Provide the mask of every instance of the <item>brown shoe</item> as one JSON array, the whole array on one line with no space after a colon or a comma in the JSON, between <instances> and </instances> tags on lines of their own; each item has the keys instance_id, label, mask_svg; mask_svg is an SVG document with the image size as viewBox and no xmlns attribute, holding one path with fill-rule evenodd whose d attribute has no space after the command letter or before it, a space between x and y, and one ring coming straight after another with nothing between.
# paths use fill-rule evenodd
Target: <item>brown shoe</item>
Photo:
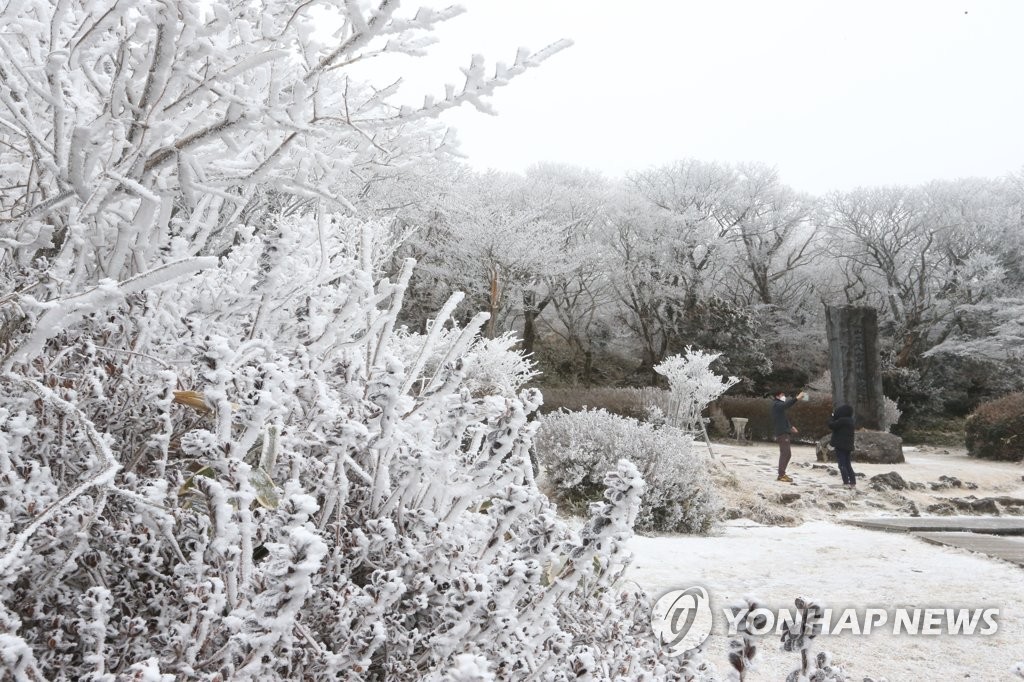
<instances>
[{"instance_id":1,"label":"brown shoe","mask_svg":"<svg viewBox=\"0 0 1024 682\"><path fill-rule=\"evenodd\" d=\"M793 481L794 480L787 475L783 474L777 478L777 481L781 482L792 483Z\"/></svg>"}]
</instances>

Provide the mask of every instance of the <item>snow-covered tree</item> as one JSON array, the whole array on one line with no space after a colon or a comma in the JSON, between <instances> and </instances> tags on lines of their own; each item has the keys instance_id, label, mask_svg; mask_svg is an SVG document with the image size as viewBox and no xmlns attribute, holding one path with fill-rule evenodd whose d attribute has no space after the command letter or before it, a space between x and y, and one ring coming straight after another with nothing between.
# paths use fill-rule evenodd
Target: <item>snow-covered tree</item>
<instances>
[{"instance_id":1,"label":"snow-covered tree","mask_svg":"<svg viewBox=\"0 0 1024 682\"><path fill-rule=\"evenodd\" d=\"M666 356L680 351L690 343L726 353L725 363L736 373L750 376L764 372L771 366L763 352L760 316L749 304L749 295L732 301L729 282L737 277L730 270L739 259L736 233L740 215L728 212L736 191L736 176L728 166L688 161L633 176L630 188L612 210L604 241L618 260L613 281L621 306L623 320L644 349L640 369L646 373Z\"/></svg>"},{"instance_id":2,"label":"snow-covered tree","mask_svg":"<svg viewBox=\"0 0 1024 682\"><path fill-rule=\"evenodd\" d=\"M717 399L731 387L740 382L736 377L722 377L712 369L711 365L719 359L721 353L710 353L687 346L682 354L668 357L653 369L668 380L672 408L668 415L675 426L690 432L699 432L707 437L703 412L711 402Z\"/></svg>"},{"instance_id":3,"label":"snow-covered tree","mask_svg":"<svg viewBox=\"0 0 1024 682\"><path fill-rule=\"evenodd\" d=\"M816 258L818 251L816 242L817 228L810 218L815 207L812 199L782 184L777 170L762 164L724 164L684 160L633 175L631 181L636 191L655 206L681 219L690 251L684 262L698 272L715 269L715 279L735 302L792 308L804 303L809 282L799 271Z\"/></svg>"},{"instance_id":4,"label":"snow-covered tree","mask_svg":"<svg viewBox=\"0 0 1024 682\"><path fill-rule=\"evenodd\" d=\"M495 336L499 330L509 329L512 318L523 313L523 303L535 305L535 289L544 279L568 268L563 247L568 226L561 225L552 217L549 201L535 192L525 178L511 173L490 173L468 177L458 189L458 199L450 209L444 250L440 257L444 267L469 284L468 290L483 293L491 319L488 325L488 336Z\"/></svg>"},{"instance_id":5,"label":"snow-covered tree","mask_svg":"<svg viewBox=\"0 0 1024 682\"><path fill-rule=\"evenodd\" d=\"M465 71L465 84L418 108L392 105L394 88L363 85L347 73L351 64L388 52L420 53L432 29L458 10L400 15L397 2L252 3L56 1L3 4L0 77L0 247L0 340L4 352L0 393L0 677L16 679L434 679L580 676L671 679L676 666L651 644L645 596L616 583L628 558L620 547L636 514L642 480L628 463L609 473L607 497L579 534L561 522L534 484L528 456L540 394L520 388L530 369L505 340L479 342L486 315L453 325L454 294L420 336L396 329L413 264L405 261L391 274L397 238L393 221L353 217L342 176L432 155L447 143L429 117L463 101L487 109L486 95L561 47L520 56L488 77L477 57Z\"/></svg>"},{"instance_id":6,"label":"snow-covered tree","mask_svg":"<svg viewBox=\"0 0 1024 682\"><path fill-rule=\"evenodd\" d=\"M317 199L325 210L348 210L352 203L333 188L347 172L410 160L445 148L444 131L429 120L440 112L465 102L487 109L486 95L565 45L560 43L535 54L521 50L513 66L497 65L493 76L486 75L482 58L474 57L461 87L448 86L444 98L427 97L421 108L391 105L395 89L374 87L350 79L345 67L383 53L421 54L433 28L461 11L421 9L412 16L401 17L393 0L376 3L308 3L297 8L269 1L233 6L194 1L121 3L98 0L73 0L66 2L14 2L3 6L5 63L0 70L0 104L4 113L0 164L5 170L0 235L5 253L5 322L33 329L15 360L25 362L63 318L65 308L77 310L103 293L94 286L104 278L124 283L106 295L126 294L154 280L126 284L129 278L178 262L159 277L180 276L214 264L197 257L222 254L232 246L240 220L255 226L267 206L264 193ZM315 39L318 26L335 22L337 30L323 41ZM49 328L38 325L45 306Z\"/></svg>"},{"instance_id":7,"label":"snow-covered tree","mask_svg":"<svg viewBox=\"0 0 1024 682\"><path fill-rule=\"evenodd\" d=\"M829 197L828 204L832 248L847 277L844 287L846 301L867 303L879 308L894 340L895 363L899 366L915 366L923 353L947 337L956 328L956 306L983 303L999 292L1004 273L998 257L1002 232L1008 218L993 183L966 180L955 183L936 182L920 187L865 188Z\"/></svg>"}]
</instances>

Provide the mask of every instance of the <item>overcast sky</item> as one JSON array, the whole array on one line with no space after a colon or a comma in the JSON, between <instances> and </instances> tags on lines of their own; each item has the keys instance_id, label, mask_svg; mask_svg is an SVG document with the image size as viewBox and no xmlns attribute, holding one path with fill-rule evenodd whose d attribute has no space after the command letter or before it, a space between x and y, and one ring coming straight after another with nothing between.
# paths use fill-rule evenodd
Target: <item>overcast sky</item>
<instances>
[{"instance_id":1,"label":"overcast sky","mask_svg":"<svg viewBox=\"0 0 1024 682\"><path fill-rule=\"evenodd\" d=\"M468 11L437 32L441 42L409 72L411 85L440 93L444 81L455 81L472 53L484 53L490 66L496 60L511 61L520 44L537 49L564 37L576 44L502 90L495 98L498 118L461 109L445 119L459 130L463 150L475 167L521 170L538 161L568 162L616 175L686 157L722 161L763 161L777 166L785 182L812 193L872 184L916 183L935 178L1000 175L1024 168L1024 3L1019 0L900 0L896 1L752 0L460 0Z\"/></svg>"}]
</instances>

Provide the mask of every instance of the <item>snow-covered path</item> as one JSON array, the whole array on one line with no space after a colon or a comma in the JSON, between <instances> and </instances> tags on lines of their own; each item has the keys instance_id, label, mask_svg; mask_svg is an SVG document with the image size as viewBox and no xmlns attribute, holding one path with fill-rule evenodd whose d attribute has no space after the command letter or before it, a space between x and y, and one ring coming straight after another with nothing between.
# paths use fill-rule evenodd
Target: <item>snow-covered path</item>
<instances>
[{"instance_id":1,"label":"snow-covered path","mask_svg":"<svg viewBox=\"0 0 1024 682\"><path fill-rule=\"evenodd\" d=\"M740 518L724 523L717 534L709 537L674 536L633 538L629 543L636 557L628 576L654 597L673 589L702 585L708 589L716 616L716 633L726 631L721 611L747 594L770 606L793 609L796 596L812 597L832 608L957 607L999 607L999 633L989 636L891 635L891 627L861 637L848 634L818 637L816 648L829 650L854 680L883 676L891 682L982 680L989 682L1016 680L1009 669L1024 658L1024 571L1018 566L962 550L936 546L909 535L861 529L840 523L844 517L905 516L911 502L924 512L933 503L954 497L1006 495L1024 497L1021 464L975 460L956 449L906 448L906 464L888 465L854 464L863 477L856 493L839 487L834 465L816 464L812 447L796 446L791 469L798 485L777 484L774 471L778 448L767 442L738 447L723 443L714 445L719 465L716 475L727 511ZM777 636L769 635L762 641L759 670L748 679L777 682L798 666L798 654L781 652ZM895 470L908 481L921 483L923 490L873 491L867 478ZM707 645L707 659L725 671L727 637L715 633ZM977 485L975 489L932 490L930 484L947 474ZM748 518L781 520L782 526L756 523ZM784 498L796 492L796 501Z\"/></svg>"},{"instance_id":2,"label":"snow-covered path","mask_svg":"<svg viewBox=\"0 0 1024 682\"><path fill-rule=\"evenodd\" d=\"M826 521L813 521L794 527L758 526L742 519L727 523L718 535L709 537L672 536L632 539L629 545L637 556L628 576L655 597L671 589L702 585L708 589L717 618L716 633L725 631L720 610L748 594L768 605L791 609L796 596L814 597L830 608L953 607L999 607L999 633L990 636L938 635L895 636L883 630L864 636L843 635L818 637L816 648L829 650L854 679L884 676L891 682L934 680L1012 680L1010 668L1024 657L1024 571L1013 565L963 551L932 546L912 536L864 530ZM750 680L781 681L798 663L798 655L780 651L776 636L767 634L759 656L760 667ZM726 670L726 637L715 633L707 645L707 658L721 670Z\"/></svg>"}]
</instances>

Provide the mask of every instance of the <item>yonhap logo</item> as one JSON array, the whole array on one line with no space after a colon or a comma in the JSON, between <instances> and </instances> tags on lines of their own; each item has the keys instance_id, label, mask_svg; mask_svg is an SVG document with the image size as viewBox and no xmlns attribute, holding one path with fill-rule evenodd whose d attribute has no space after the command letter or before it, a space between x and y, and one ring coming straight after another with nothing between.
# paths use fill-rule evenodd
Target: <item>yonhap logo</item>
<instances>
[{"instance_id":1,"label":"yonhap logo","mask_svg":"<svg viewBox=\"0 0 1024 682\"><path fill-rule=\"evenodd\" d=\"M652 615L652 628L657 638L668 650L670 656L678 656L701 645L710 635L713 623L713 614L707 591L702 587L692 587L682 590L674 590L662 596L655 604Z\"/></svg>"}]
</instances>

